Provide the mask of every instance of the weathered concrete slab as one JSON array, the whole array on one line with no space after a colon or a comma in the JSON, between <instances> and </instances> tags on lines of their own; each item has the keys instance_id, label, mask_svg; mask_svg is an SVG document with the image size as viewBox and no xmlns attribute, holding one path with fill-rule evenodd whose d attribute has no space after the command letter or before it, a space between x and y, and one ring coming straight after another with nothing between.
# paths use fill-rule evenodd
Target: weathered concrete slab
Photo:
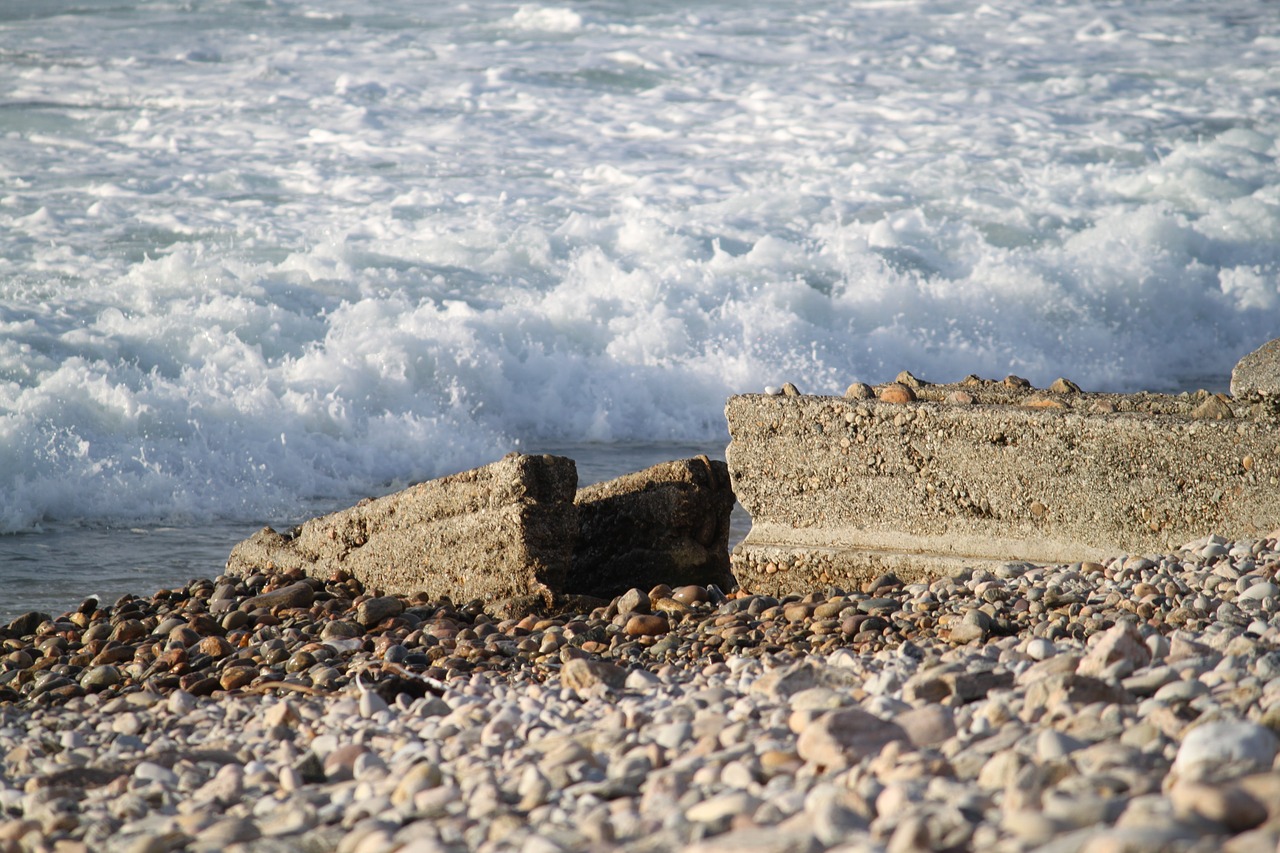
<instances>
[{"instance_id":1,"label":"weathered concrete slab","mask_svg":"<svg viewBox=\"0 0 1280 853\"><path fill-rule=\"evenodd\" d=\"M362 502L355 507L311 520L283 535L268 527L234 547L227 564L228 573L245 574L265 568L295 569L313 577L325 577L344 569L368 588L406 596L421 592L435 599L445 595L458 603L478 599L490 602L532 597L550 604L554 592L563 589L577 536L576 465L570 458L512 454L490 465L410 487L387 497Z\"/></svg>"},{"instance_id":2,"label":"weathered concrete slab","mask_svg":"<svg viewBox=\"0 0 1280 853\"><path fill-rule=\"evenodd\" d=\"M735 502L726 463L702 457L662 463L645 470L579 490L577 497L579 536L572 566L565 587L568 592L610 598L636 586L645 590L663 582L672 586L715 583L728 590L734 583L729 570L728 543L731 511Z\"/></svg>"},{"instance_id":3,"label":"weathered concrete slab","mask_svg":"<svg viewBox=\"0 0 1280 853\"><path fill-rule=\"evenodd\" d=\"M1255 394L1270 395L1280 395L1280 339L1275 339L1266 343L1241 359L1232 371L1230 389L1233 397L1242 398Z\"/></svg>"},{"instance_id":4,"label":"weathered concrete slab","mask_svg":"<svg viewBox=\"0 0 1280 853\"><path fill-rule=\"evenodd\" d=\"M744 589L773 594L811 590L829 583L849 587L890 569L906 580L935 576L982 563L1016 561L1066 563L1120 554L1164 551L1209 532L1240 537L1266 534L1280 522L1280 425L1263 405L1248 405L1216 395L1101 395L1077 393L1070 383L1054 383L1060 392L1035 391L1014 376L1002 384L973 379L952 387L918 383L910 403L809 396L734 396L725 407L731 438L727 456L734 492L753 520L751 532L732 554L732 569Z\"/></svg>"}]
</instances>

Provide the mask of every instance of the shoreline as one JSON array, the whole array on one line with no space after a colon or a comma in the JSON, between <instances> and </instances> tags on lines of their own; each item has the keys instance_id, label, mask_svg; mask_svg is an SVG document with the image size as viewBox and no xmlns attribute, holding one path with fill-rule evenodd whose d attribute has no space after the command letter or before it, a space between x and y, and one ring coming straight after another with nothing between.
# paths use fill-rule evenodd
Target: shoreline
<instances>
[{"instance_id":1,"label":"shoreline","mask_svg":"<svg viewBox=\"0 0 1280 853\"><path fill-rule=\"evenodd\" d=\"M807 596L725 598L712 588L636 590L592 610L495 622L474 607L373 596L346 577L314 582L306 607L259 607L248 600L297 577L218 578L39 625L9 625L1 679L0 746L7 758L0 793L0 849L453 851L458 850L934 850L1222 850L1273 853L1280 841L1280 620L1276 539L1231 543L1213 536L1175 553L1054 567L1015 564L917 585L882 576L859 590L826 589Z\"/></svg>"}]
</instances>

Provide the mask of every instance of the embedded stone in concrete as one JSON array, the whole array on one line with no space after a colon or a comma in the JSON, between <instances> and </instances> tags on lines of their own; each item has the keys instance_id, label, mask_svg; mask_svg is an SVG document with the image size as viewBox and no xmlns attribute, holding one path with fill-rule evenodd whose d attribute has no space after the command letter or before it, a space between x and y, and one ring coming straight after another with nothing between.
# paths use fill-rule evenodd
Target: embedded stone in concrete
<instances>
[{"instance_id":1,"label":"embedded stone in concrete","mask_svg":"<svg viewBox=\"0 0 1280 853\"><path fill-rule=\"evenodd\" d=\"M732 570L744 590L774 595L809 591L831 584L848 588L889 571L908 581L954 573L971 566L1021 561L1049 564L1094 560L1125 553L1168 552L1210 530L1231 537L1263 537L1280 523L1280 460L1277 419L1264 408L1230 400L1232 418L1198 419L1190 415L1209 395L1151 395L1052 394L973 379L963 383L973 405L944 403L957 386L926 385L916 391L919 401L893 404L833 397L734 396L725 406L731 439L726 455L735 495L752 518L752 529L731 556ZM1052 397L1055 407L1037 405Z\"/></svg>"},{"instance_id":2,"label":"embedded stone in concrete","mask_svg":"<svg viewBox=\"0 0 1280 853\"><path fill-rule=\"evenodd\" d=\"M1280 395L1280 338L1270 341L1243 357L1232 371L1230 389L1232 396L1239 398L1254 394L1273 395Z\"/></svg>"},{"instance_id":3,"label":"embedded stone in concrete","mask_svg":"<svg viewBox=\"0 0 1280 853\"><path fill-rule=\"evenodd\" d=\"M246 574L273 567L322 578L343 569L369 588L400 595L424 593L433 598L447 596L458 603L479 599L491 604L506 599L534 597L550 604L553 593L563 589L577 534L577 514L574 504L577 476L574 461L563 457L512 454L490 465L428 482L309 521L283 535L268 527L234 547L227 564L227 573Z\"/></svg>"},{"instance_id":4,"label":"embedded stone in concrete","mask_svg":"<svg viewBox=\"0 0 1280 853\"><path fill-rule=\"evenodd\" d=\"M565 591L610 599L634 587L645 589L664 583L674 587L687 584L716 584L727 590L735 583L729 569L730 516L735 500L725 462L702 457L661 463L650 468L580 490L576 499L579 533L571 568L565 583Z\"/></svg>"}]
</instances>

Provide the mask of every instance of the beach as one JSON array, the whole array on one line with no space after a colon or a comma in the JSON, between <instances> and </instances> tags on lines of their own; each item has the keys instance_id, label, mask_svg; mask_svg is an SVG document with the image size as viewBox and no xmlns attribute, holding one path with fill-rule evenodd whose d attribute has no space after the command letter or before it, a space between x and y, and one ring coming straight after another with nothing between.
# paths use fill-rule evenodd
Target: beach
<instances>
[{"instance_id":1,"label":"beach","mask_svg":"<svg viewBox=\"0 0 1280 853\"><path fill-rule=\"evenodd\" d=\"M778 599L694 586L635 591L587 609L494 620L478 604L380 597L349 578L222 577L47 619L26 616L5 628L0 743L5 755L0 843L6 850L449 851L663 850L1020 851L1275 851L1280 838L1280 667L1276 537L1236 542L1208 536L1172 553L1045 567L1016 563L925 584L881 576L859 589L826 589Z\"/></svg>"}]
</instances>

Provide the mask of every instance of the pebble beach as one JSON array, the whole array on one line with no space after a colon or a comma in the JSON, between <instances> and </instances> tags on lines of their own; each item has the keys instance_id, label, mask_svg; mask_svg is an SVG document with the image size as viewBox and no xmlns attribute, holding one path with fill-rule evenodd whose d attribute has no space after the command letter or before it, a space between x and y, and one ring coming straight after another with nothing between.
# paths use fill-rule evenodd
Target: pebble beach
<instances>
[{"instance_id":1,"label":"pebble beach","mask_svg":"<svg viewBox=\"0 0 1280 853\"><path fill-rule=\"evenodd\" d=\"M1013 563L916 585L886 574L856 589L829 588L782 599L696 587L633 590L610 602L576 601L559 612L490 618L478 603L396 599L341 575L324 580L272 574L197 580L182 588L85 605L64 615L28 614L6 626L0 669L0 851L339 851L343 853L441 853L445 851L978 851L1275 853L1280 846L1280 545L1275 537L1240 542L1208 536L1172 553L1054 566Z\"/></svg>"}]
</instances>

